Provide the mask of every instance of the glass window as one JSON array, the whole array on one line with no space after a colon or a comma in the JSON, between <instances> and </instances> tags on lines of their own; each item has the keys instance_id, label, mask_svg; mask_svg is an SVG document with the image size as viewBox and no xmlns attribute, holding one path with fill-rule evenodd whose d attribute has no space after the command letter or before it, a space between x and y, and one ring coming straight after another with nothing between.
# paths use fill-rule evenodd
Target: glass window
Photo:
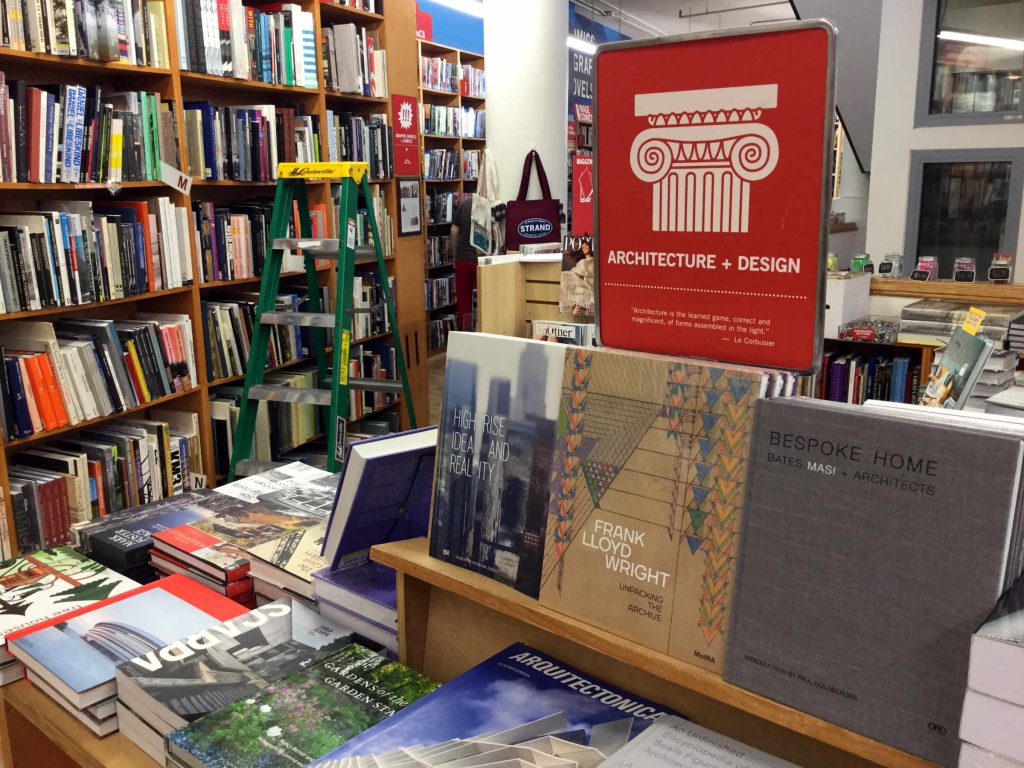
<instances>
[{"instance_id":1,"label":"glass window","mask_svg":"<svg viewBox=\"0 0 1024 768\"><path fill-rule=\"evenodd\" d=\"M1024 0L939 0L938 6L934 64L929 113L934 114L978 114L1021 111L1021 78L1024 71Z\"/></svg>"},{"instance_id":2,"label":"glass window","mask_svg":"<svg viewBox=\"0 0 1024 768\"><path fill-rule=\"evenodd\" d=\"M953 277L955 259L965 257L974 257L979 280L986 280L993 253L1008 250L1008 201L1010 196L1012 163L1008 161L985 162L925 162L922 167L920 212L916 256L935 256L938 261L938 278L949 279Z\"/></svg>"}]
</instances>

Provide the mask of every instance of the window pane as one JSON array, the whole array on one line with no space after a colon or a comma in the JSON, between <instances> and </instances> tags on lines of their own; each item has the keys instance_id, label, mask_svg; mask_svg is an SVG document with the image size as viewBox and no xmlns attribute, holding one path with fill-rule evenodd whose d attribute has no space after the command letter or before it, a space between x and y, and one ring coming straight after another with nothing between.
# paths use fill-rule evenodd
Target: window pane
<instances>
[{"instance_id":1,"label":"window pane","mask_svg":"<svg viewBox=\"0 0 1024 768\"><path fill-rule=\"evenodd\" d=\"M930 110L932 114L953 113L989 113L1021 110L1021 77L1024 70L1024 0L941 0L939 8L932 94Z\"/></svg>"},{"instance_id":2,"label":"window pane","mask_svg":"<svg viewBox=\"0 0 1024 768\"><path fill-rule=\"evenodd\" d=\"M1006 240L1007 201L1010 187L1011 162L955 162L951 163L927 163L923 165L920 219L917 256L936 256L939 264L939 278L952 278L954 260L959 257L975 257L978 279L986 279L993 253L1002 251Z\"/></svg>"}]
</instances>

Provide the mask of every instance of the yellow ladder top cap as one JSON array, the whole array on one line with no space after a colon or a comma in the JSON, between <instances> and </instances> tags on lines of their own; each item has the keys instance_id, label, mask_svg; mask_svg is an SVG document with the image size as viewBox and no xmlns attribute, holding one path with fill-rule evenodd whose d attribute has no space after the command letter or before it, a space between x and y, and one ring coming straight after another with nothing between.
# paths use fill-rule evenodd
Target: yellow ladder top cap
<instances>
[{"instance_id":1,"label":"yellow ladder top cap","mask_svg":"<svg viewBox=\"0 0 1024 768\"><path fill-rule=\"evenodd\" d=\"M367 162L321 162L319 163L279 163L278 168L278 177L284 179L318 179L351 178L358 184L369 172L369 166Z\"/></svg>"}]
</instances>

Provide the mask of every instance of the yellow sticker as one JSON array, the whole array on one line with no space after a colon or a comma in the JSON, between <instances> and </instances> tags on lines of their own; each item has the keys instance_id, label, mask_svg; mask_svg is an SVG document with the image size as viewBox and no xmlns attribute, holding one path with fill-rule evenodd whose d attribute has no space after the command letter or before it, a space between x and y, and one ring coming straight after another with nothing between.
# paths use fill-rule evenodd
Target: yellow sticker
<instances>
[{"instance_id":1,"label":"yellow sticker","mask_svg":"<svg viewBox=\"0 0 1024 768\"><path fill-rule=\"evenodd\" d=\"M348 383L351 334L349 330L342 330L341 335L341 354L339 366L339 384L345 387Z\"/></svg>"},{"instance_id":2,"label":"yellow sticker","mask_svg":"<svg viewBox=\"0 0 1024 768\"><path fill-rule=\"evenodd\" d=\"M278 168L278 177L288 179L294 178L317 179L352 178L358 185L369 171L368 162L322 162L320 163L279 163Z\"/></svg>"},{"instance_id":3,"label":"yellow sticker","mask_svg":"<svg viewBox=\"0 0 1024 768\"><path fill-rule=\"evenodd\" d=\"M975 335L982 324L987 312L972 306L969 311L962 325L962 329L971 335Z\"/></svg>"}]
</instances>

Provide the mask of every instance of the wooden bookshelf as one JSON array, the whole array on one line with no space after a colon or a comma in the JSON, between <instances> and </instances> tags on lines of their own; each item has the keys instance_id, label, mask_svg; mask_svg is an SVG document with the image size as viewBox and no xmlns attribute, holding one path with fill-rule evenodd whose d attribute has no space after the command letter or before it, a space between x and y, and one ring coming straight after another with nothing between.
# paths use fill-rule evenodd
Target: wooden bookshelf
<instances>
[{"instance_id":1,"label":"wooden bookshelf","mask_svg":"<svg viewBox=\"0 0 1024 768\"><path fill-rule=\"evenodd\" d=\"M676 709L695 722L803 766L914 768L937 768L935 764L725 682L720 675L635 643L542 606L536 600L481 575L429 557L426 538L374 546L371 558L397 571L400 661L439 681L446 682L517 641L554 655L608 682Z\"/></svg>"},{"instance_id":2,"label":"wooden bookshelf","mask_svg":"<svg viewBox=\"0 0 1024 768\"><path fill-rule=\"evenodd\" d=\"M871 295L919 299L926 298L937 298L979 302L1024 305L1024 284L997 284L988 282L960 283L951 280L921 281L873 277L871 281Z\"/></svg>"},{"instance_id":3,"label":"wooden bookshelf","mask_svg":"<svg viewBox=\"0 0 1024 768\"><path fill-rule=\"evenodd\" d=\"M19 79L32 83L63 83L101 86L106 90L145 90L158 93L163 101L172 101L183 168L187 168L183 102L206 99L220 106L269 102L281 106L301 106L306 113L318 116L321 127L321 157L327 159L328 141L326 114L328 108L363 113L390 112L390 98L338 93L326 89L321 64L316 89L279 85L181 70L180 65L174 0L165 0L168 55L172 65L169 69L137 66L121 62L103 62L0 48L0 67L8 81ZM191 285L103 302L0 315L0 323L6 320L53 320L65 315L128 319L140 312L170 312L190 315L193 327L197 383L192 388L120 413L6 442L0 452L0 491L9 499L7 464L10 456L26 446L123 416L146 416L152 406L167 406L195 412L199 417L203 467L209 486L218 482L213 463L213 439L209 401L212 388L239 381L241 377L210 381L207 369L201 303L221 289L257 289L259 277L204 283L199 281L198 258L193 240L188 243L195 279ZM419 82L414 0L386 0L386 14L372 14L332 2L315 1L301 6L313 14L318 62L322 57L323 25L353 22L375 30L387 55L389 87L396 93L416 94ZM395 238L395 253L387 258L388 273L395 276L399 330L406 355L415 410L423 422L428 412L426 365L426 315L423 304L423 239L419 237ZM211 201L221 204L258 198L271 199L275 182L194 180L189 196L154 180L121 182L115 199L132 199L138 196L166 196L177 206L191 208L193 201ZM2 183L0 201L0 211L36 210L40 201L59 199L111 200L111 188L106 184L70 184ZM326 205L330 219L334 216L330 183L313 181L307 186L310 203ZM393 222L397 222L397 186L388 178L370 180L382 193ZM318 269L320 284L334 288L334 264ZM98 763L106 765L139 765L127 756L122 762ZM288 273L283 278L301 282L304 273ZM8 504L8 528L13 532L15 524ZM401 412L402 426L408 426L406 413ZM387 340L382 336L360 341Z\"/></svg>"},{"instance_id":4,"label":"wooden bookshelf","mask_svg":"<svg viewBox=\"0 0 1024 768\"><path fill-rule=\"evenodd\" d=\"M459 165L458 177L454 179L427 178L425 166L422 175L421 193L425 209L428 192L447 191L454 192L461 196L476 191L477 178L464 178L462 170L463 152L470 150L486 150L486 138L453 136L423 132L421 125L420 142L421 156L431 149L448 149L457 153ZM484 97L470 96L447 90L425 87L421 72L418 83L420 103L456 108L467 107L484 110L486 101ZM420 40L418 44L420 58L442 58L459 66L469 65L482 70L485 65L484 57L479 54L433 42ZM424 228L424 252L426 248L426 238L433 236L448 236L451 222L430 222ZM427 268L427 278L436 278L453 274L453 263ZM457 323L461 322L455 311L457 304L453 302L444 306L427 308L428 323L436 318L437 310L448 310L456 315ZM431 345L429 349L431 357L444 350L446 344L437 346Z\"/></svg>"}]
</instances>

